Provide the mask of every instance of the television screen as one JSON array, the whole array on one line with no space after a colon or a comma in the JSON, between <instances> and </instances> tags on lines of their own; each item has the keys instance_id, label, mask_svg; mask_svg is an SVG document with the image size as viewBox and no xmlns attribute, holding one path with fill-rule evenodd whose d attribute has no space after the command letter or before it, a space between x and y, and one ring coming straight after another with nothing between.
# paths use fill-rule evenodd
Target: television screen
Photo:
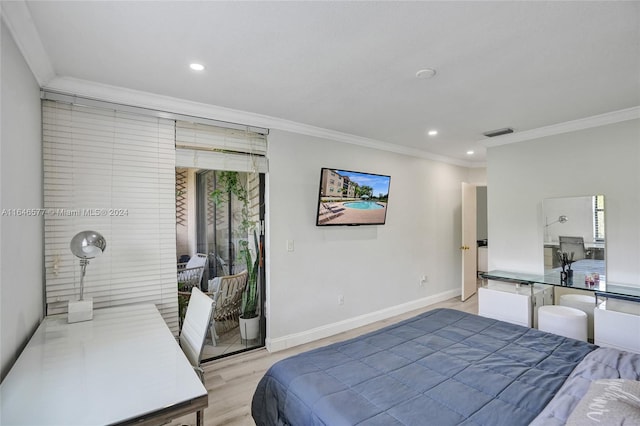
<instances>
[{"instance_id":1,"label":"television screen","mask_svg":"<svg viewBox=\"0 0 640 426\"><path fill-rule=\"evenodd\" d=\"M322 167L320 179L316 226L345 225L378 225L385 224L390 183L390 176Z\"/></svg>"}]
</instances>

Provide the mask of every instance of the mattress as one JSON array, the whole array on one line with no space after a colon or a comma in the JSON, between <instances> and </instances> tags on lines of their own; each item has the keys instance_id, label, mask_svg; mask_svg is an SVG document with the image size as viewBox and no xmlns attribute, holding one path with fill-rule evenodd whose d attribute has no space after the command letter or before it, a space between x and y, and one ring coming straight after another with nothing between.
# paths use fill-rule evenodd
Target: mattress
<instances>
[{"instance_id":1,"label":"mattress","mask_svg":"<svg viewBox=\"0 0 640 426\"><path fill-rule=\"evenodd\" d=\"M278 362L269 369L259 383L252 401L252 415L257 425L386 425L527 425L539 415L585 356L596 349L595 345L488 318L448 309L436 309L387 327L355 338L303 353Z\"/></svg>"}]
</instances>

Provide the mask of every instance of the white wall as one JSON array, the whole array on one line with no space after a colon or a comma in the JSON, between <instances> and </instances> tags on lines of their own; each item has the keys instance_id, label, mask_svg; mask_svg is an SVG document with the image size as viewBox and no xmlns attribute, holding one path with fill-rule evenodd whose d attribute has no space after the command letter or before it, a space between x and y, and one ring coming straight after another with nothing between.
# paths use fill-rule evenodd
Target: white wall
<instances>
[{"instance_id":1,"label":"white wall","mask_svg":"<svg viewBox=\"0 0 640 426\"><path fill-rule=\"evenodd\" d=\"M43 191L42 176L41 119L39 87L3 21L1 27L1 68L0 87L1 93L0 186L0 204L2 209L42 208ZM0 229L0 311L1 362L0 379L4 377L37 326L43 314L43 217L17 217L2 215Z\"/></svg>"},{"instance_id":2,"label":"white wall","mask_svg":"<svg viewBox=\"0 0 640 426\"><path fill-rule=\"evenodd\" d=\"M488 229L491 247L489 254L489 269L498 269L538 273L543 272L543 231L542 202L544 198L605 194L605 209L607 272L607 281L640 286L640 143L640 120L634 120L513 144L488 148Z\"/></svg>"},{"instance_id":3,"label":"white wall","mask_svg":"<svg viewBox=\"0 0 640 426\"><path fill-rule=\"evenodd\" d=\"M450 297L460 293L461 280L460 235L461 182L469 179L469 169L417 158L274 130L269 134L268 215L268 265L268 345L273 349L305 341L346 329L385 313L397 312L394 307L412 307L432 301L429 297L440 295ZM386 225L351 227L315 227L318 190L321 166L391 175L391 183ZM286 240L294 240L294 252L286 252ZM421 275L427 275L428 281L424 287L418 286ZM344 305L338 305L339 295L344 295Z\"/></svg>"},{"instance_id":4,"label":"white wall","mask_svg":"<svg viewBox=\"0 0 640 426\"><path fill-rule=\"evenodd\" d=\"M467 183L474 183L480 186L486 186L487 182L487 169L479 167L469 168Z\"/></svg>"}]
</instances>

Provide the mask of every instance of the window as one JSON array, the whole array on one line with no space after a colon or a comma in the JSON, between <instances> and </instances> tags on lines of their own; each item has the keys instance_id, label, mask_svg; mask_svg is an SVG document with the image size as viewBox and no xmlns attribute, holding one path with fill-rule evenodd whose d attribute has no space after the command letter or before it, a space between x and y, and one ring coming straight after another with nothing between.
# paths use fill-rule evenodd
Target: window
<instances>
[{"instance_id":1,"label":"window","mask_svg":"<svg viewBox=\"0 0 640 426\"><path fill-rule=\"evenodd\" d=\"M176 224L186 219L184 210L176 209L176 199L185 195L183 186L176 187L176 166L262 173L267 172L266 143L267 129L218 122L221 126L204 125L213 120L150 110L44 91L42 97L43 166L44 172L45 242L45 286L47 315L67 312L68 299L77 298L80 268L78 259L68 250L71 239L79 230L96 230L107 239L107 251L89 267L85 283L85 295L93 299L96 308L134 303L154 303L173 332L178 332L178 315L176 269ZM259 206L263 218L264 200L252 203ZM264 318L260 327L264 337ZM260 189L265 184L260 174ZM265 278L261 275L261 287Z\"/></svg>"},{"instance_id":2,"label":"window","mask_svg":"<svg viewBox=\"0 0 640 426\"><path fill-rule=\"evenodd\" d=\"M152 303L156 305L170 328L177 332L178 309L176 299L175 248L175 155L174 143L175 121L122 111L107 107L97 107L42 100L44 184L44 206L50 214L45 215L46 315L67 312L67 301L77 298L80 275L79 260L69 251L69 242L76 233L83 230L93 230L101 233L107 241L107 249L101 257L90 263L85 281L85 296L93 298L95 308L136 303Z\"/></svg>"},{"instance_id":3,"label":"window","mask_svg":"<svg viewBox=\"0 0 640 426\"><path fill-rule=\"evenodd\" d=\"M605 237L604 205L604 195L597 195L593 197L594 225L594 241L604 241Z\"/></svg>"}]
</instances>

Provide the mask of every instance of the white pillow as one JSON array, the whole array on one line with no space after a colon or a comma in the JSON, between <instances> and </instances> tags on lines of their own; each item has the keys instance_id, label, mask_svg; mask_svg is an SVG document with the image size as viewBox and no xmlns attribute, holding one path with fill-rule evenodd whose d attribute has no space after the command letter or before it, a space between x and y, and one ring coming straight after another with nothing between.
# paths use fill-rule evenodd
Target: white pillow
<instances>
[{"instance_id":1,"label":"white pillow","mask_svg":"<svg viewBox=\"0 0 640 426\"><path fill-rule=\"evenodd\" d=\"M567 420L566 426L603 425L640 425L640 381L620 379L603 379L592 382L586 393Z\"/></svg>"}]
</instances>

